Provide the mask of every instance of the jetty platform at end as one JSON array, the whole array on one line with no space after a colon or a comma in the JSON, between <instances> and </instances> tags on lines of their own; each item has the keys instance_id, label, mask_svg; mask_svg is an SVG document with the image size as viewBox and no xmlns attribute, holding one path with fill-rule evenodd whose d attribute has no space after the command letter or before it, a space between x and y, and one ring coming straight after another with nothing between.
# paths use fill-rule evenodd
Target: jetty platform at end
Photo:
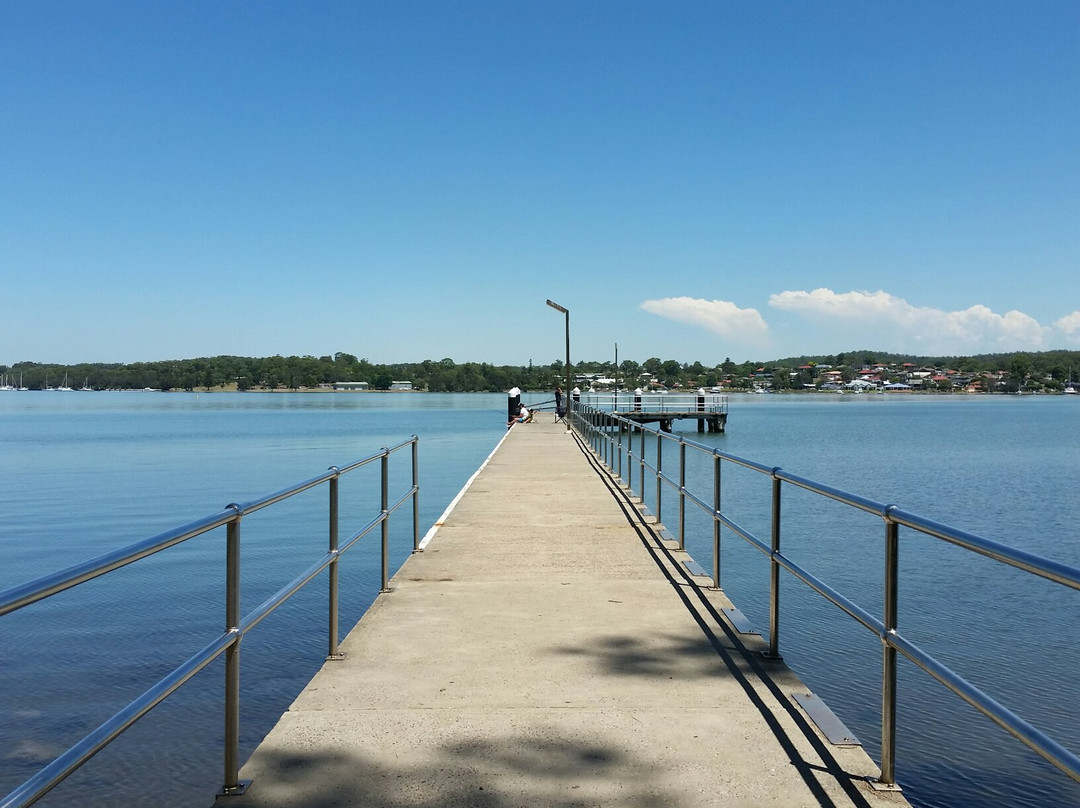
<instances>
[{"instance_id":1,"label":"jetty platform at end","mask_svg":"<svg viewBox=\"0 0 1080 808\"><path fill-rule=\"evenodd\" d=\"M860 746L832 745L794 697L807 689L783 662L762 657L762 638L735 630L723 613L732 603L686 571L685 559L572 432L540 415L542 421L513 426L420 552L411 556L340 646L347 658L326 663L245 764L240 775L252 783L243 794L218 798L218 808L361 806L400 808L539 806L629 806L636 808L803 806L903 806L903 794L871 789L878 768Z\"/></svg>"}]
</instances>

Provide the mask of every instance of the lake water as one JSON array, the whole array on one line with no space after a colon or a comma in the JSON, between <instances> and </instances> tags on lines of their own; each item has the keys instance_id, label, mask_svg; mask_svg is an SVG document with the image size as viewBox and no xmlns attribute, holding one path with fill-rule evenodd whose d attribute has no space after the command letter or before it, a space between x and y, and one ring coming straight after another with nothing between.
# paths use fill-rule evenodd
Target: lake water
<instances>
[{"instance_id":1,"label":"lake water","mask_svg":"<svg viewBox=\"0 0 1080 808\"><path fill-rule=\"evenodd\" d=\"M505 395L46 393L0 393L0 589L297 482L419 434L422 532L427 529L504 433ZM818 396L732 396L727 434L688 437L1080 567L1080 402L1064 397ZM223 531L217 531L0 620L0 795L9 790L204 644L223 624ZM1074 751L1080 749L1079 694L1080 601L1077 593L998 568L991 562L901 531L900 627L904 634ZM897 774L909 800L917 806L1080 805L1080 788L905 662L901 665ZM209 805L220 782L222 665L215 663L47 797L43 805ZM780 646L785 658L842 718L877 758L881 645L874 637L785 574ZM325 586L317 581L256 628L243 642L241 755L249 754L321 663L325 650ZM785 489L784 552L874 613L881 615L882 521ZM250 610L325 551L325 489L245 518L243 528L243 612ZM724 589L757 627L767 627L768 562L728 532L722 556ZM377 536L342 559L342 631L357 621L378 591ZM761 537L768 537L769 480L749 471L724 471L725 512ZM362 489L377 479L377 463L342 481L342 525L370 519L374 499ZM707 568L711 563L711 527L691 513L687 548ZM408 510L392 521L393 567L401 563L412 544ZM407 453L391 466L395 491L407 485ZM665 494L664 521L674 525L674 496ZM691 455L691 481L702 478Z\"/></svg>"}]
</instances>

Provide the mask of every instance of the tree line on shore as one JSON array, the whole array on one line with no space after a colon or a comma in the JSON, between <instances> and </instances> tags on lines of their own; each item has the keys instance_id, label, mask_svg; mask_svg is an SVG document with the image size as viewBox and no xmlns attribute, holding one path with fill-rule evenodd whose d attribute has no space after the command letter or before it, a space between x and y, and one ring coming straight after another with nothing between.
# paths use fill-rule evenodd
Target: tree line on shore
<instances>
[{"instance_id":1,"label":"tree line on shore","mask_svg":"<svg viewBox=\"0 0 1080 808\"><path fill-rule=\"evenodd\" d=\"M262 358L227 356L131 363L82 363L69 365L23 362L0 368L9 381L34 390L57 386L66 378L71 386L105 389L214 390L314 389L340 382L366 382L375 390L388 390L393 381L410 381L415 389L436 392L501 392L515 386L530 390L552 389L566 379L562 360L543 365L514 366L472 362L458 363L449 358L411 363L380 364L339 351L332 356L274 356ZM801 356L771 361L734 363L729 359L713 366L652 357L640 362L626 358L616 367L613 361L579 361L572 364L573 373L617 379L620 387L635 388L646 379L665 388L722 386L745 390L766 375L778 389L796 387L802 377L811 378L816 367L840 369L850 379L862 368L882 363L891 367L909 363L923 367L949 369L967 374L1004 373L1014 384L1060 389L1080 372L1080 351L1056 350L979 355L966 357L930 357L858 350L834 355Z\"/></svg>"}]
</instances>

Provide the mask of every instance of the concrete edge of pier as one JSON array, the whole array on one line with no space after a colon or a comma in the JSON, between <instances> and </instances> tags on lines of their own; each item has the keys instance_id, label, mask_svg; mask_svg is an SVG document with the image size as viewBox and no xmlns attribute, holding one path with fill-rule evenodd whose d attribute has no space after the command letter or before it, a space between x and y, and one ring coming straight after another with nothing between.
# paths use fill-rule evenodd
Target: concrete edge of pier
<instances>
[{"instance_id":1,"label":"concrete edge of pier","mask_svg":"<svg viewBox=\"0 0 1080 808\"><path fill-rule=\"evenodd\" d=\"M346 660L326 663L264 740L240 773L253 783L243 795L219 798L216 806L384 806L394 808L615 805L674 808L694 806L903 806L902 794L871 789L878 768L859 746L831 743L796 699L809 691L784 663L761 656L767 644L757 635L740 633L729 600L683 562L689 561L572 432L540 415L538 422L517 425L510 431L426 538L426 551L411 557L342 644Z\"/></svg>"}]
</instances>

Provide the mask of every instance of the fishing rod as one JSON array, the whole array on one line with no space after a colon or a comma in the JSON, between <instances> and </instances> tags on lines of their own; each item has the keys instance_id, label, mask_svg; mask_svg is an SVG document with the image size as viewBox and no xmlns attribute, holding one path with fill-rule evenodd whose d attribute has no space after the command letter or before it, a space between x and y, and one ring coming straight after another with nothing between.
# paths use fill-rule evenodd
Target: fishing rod
<instances>
[{"instance_id":1,"label":"fishing rod","mask_svg":"<svg viewBox=\"0 0 1080 808\"><path fill-rule=\"evenodd\" d=\"M531 410L540 410L544 409L548 405L554 405L556 400L554 398L546 401L539 402L534 404L530 404L523 402L521 403L526 407Z\"/></svg>"},{"instance_id":2,"label":"fishing rod","mask_svg":"<svg viewBox=\"0 0 1080 808\"><path fill-rule=\"evenodd\" d=\"M543 411L546 409L554 410L555 399L548 399L550 400L543 401L533 404L522 401L521 404L531 411ZM495 412L502 410L493 409L490 411Z\"/></svg>"}]
</instances>

